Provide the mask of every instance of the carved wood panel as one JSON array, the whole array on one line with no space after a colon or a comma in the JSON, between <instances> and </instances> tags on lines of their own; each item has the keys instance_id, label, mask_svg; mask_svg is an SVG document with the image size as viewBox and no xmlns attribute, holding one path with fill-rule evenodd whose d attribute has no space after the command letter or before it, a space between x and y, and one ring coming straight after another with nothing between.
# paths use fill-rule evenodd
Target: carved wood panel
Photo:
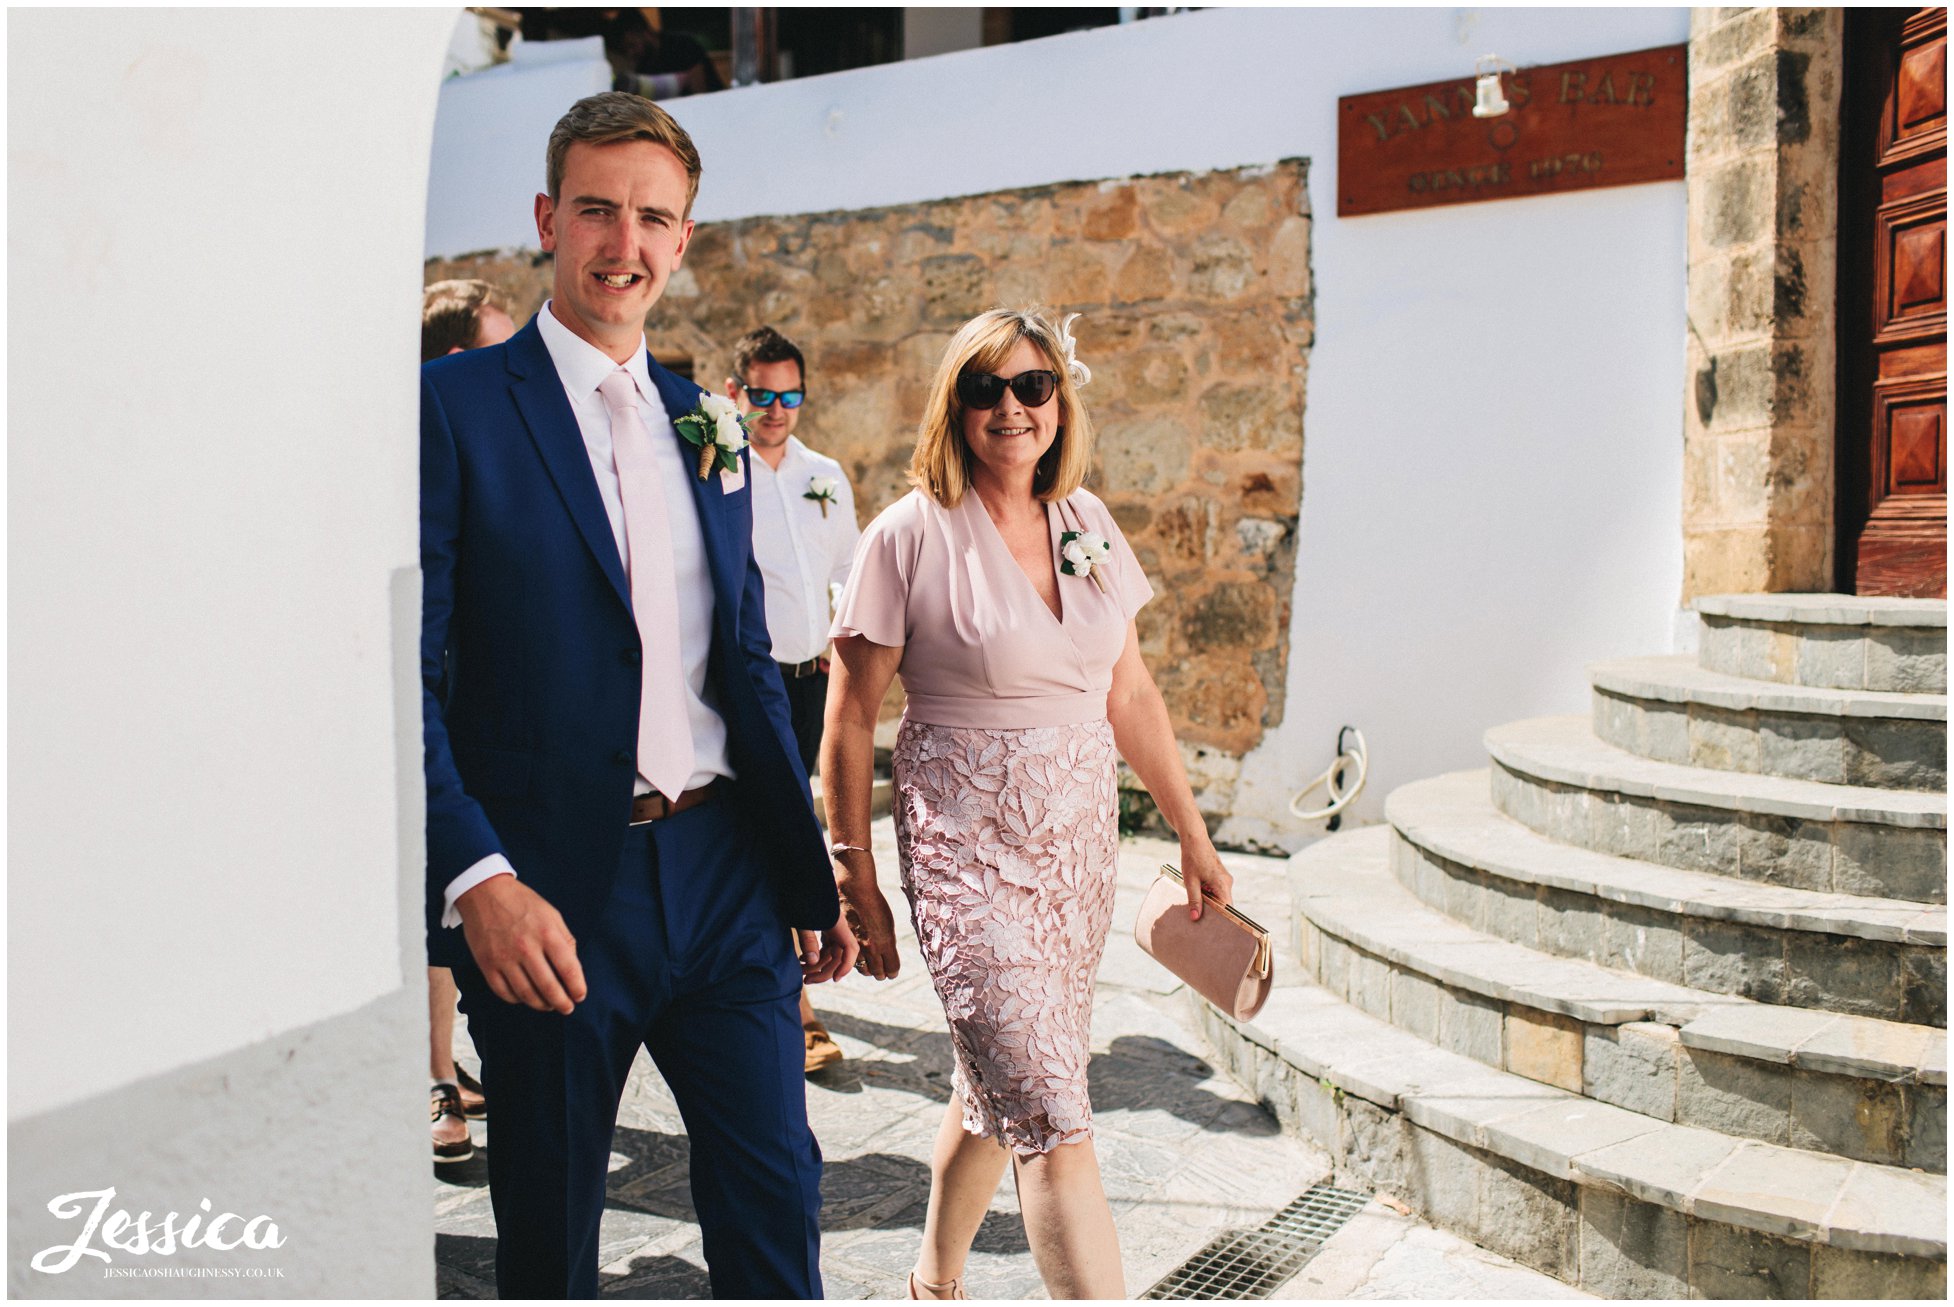
<instances>
[{"instance_id":1,"label":"carved wood panel","mask_svg":"<svg viewBox=\"0 0 1954 1307\"><path fill-rule=\"evenodd\" d=\"M1840 409L1841 561L1858 593L1946 596L1946 10L1925 9L1866 17L1848 30L1847 104L1841 182L1840 273Z\"/></svg>"}]
</instances>

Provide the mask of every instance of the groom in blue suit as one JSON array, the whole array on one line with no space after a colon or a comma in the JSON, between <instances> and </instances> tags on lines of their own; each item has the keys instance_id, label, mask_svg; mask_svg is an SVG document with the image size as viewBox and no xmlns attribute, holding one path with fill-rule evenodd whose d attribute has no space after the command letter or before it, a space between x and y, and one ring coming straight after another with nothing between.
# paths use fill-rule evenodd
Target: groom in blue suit
<instances>
[{"instance_id":1,"label":"groom in blue suit","mask_svg":"<svg viewBox=\"0 0 1954 1307\"><path fill-rule=\"evenodd\" d=\"M703 395L648 357L642 326L688 246L701 163L687 133L648 99L611 92L580 101L554 128L536 218L542 250L555 255L552 300L506 344L435 359L422 370L423 643L430 962L453 966L496 1115L488 1169L498 1232L497 1283L501 1297L595 1296L606 1175L619 1100L638 1047L646 1047L672 1090L690 1135L692 1190L716 1297L818 1297L819 1150L806 1121L799 988L846 974L855 960L768 638L742 455L706 464L673 426Z\"/></svg>"}]
</instances>

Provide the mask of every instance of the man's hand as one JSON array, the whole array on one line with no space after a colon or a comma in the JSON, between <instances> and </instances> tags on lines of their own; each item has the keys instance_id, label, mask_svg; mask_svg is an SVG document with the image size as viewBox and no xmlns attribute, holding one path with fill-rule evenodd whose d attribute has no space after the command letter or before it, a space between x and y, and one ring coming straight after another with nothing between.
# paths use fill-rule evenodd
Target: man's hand
<instances>
[{"instance_id":1,"label":"man's hand","mask_svg":"<svg viewBox=\"0 0 1954 1307\"><path fill-rule=\"evenodd\" d=\"M803 930L797 931L804 984L813 984L840 979L854 966L859 953L859 945L844 916L838 918L833 926L822 932Z\"/></svg>"},{"instance_id":2,"label":"man's hand","mask_svg":"<svg viewBox=\"0 0 1954 1307\"><path fill-rule=\"evenodd\" d=\"M495 875L461 895L454 904L462 918L465 938L477 965L495 995L504 1001L567 1015L588 993L573 939L557 910L513 875Z\"/></svg>"}]
</instances>

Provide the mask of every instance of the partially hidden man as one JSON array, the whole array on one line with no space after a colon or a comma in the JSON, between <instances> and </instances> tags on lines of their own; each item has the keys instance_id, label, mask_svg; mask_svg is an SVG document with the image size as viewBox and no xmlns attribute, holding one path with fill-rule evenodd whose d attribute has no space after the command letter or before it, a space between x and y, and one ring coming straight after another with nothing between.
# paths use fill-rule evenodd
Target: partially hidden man
<instances>
[{"instance_id":1,"label":"partially hidden man","mask_svg":"<svg viewBox=\"0 0 1954 1307\"><path fill-rule=\"evenodd\" d=\"M644 1045L672 1089L690 1137L692 1190L716 1297L818 1298L819 1151L806 1119L799 990L852 968L857 946L844 923L766 627L762 582L752 556L747 454L705 460L674 423L702 405L702 391L649 358L642 323L686 253L701 164L690 138L666 112L638 96L607 92L577 102L550 134L546 192L534 201L540 248L555 255L551 300L505 344L433 360L422 369L423 640L430 957L453 967L497 1119L488 1165L497 1229L497 1288L502 1297L594 1297L605 1186L618 1103L638 1046Z\"/></svg>"}]
</instances>

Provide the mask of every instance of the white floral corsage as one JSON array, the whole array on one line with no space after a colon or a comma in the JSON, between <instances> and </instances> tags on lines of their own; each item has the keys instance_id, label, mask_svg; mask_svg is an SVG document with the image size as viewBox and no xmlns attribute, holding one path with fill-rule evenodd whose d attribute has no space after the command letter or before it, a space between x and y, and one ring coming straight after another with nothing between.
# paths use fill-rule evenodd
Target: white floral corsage
<instances>
[{"instance_id":1,"label":"white floral corsage","mask_svg":"<svg viewBox=\"0 0 1954 1307\"><path fill-rule=\"evenodd\" d=\"M808 490L804 494L802 498L818 502L824 521L828 514L829 507L837 503L838 482L835 478L826 476L815 476L810 478Z\"/></svg>"},{"instance_id":2,"label":"white floral corsage","mask_svg":"<svg viewBox=\"0 0 1954 1307\"><path fill-rule=\"evenodd\" d=\"M1103 593L1106 587L1100 573L1111 557L1111 545L1107 539L1092 532L1068 531L1060 536L1060 570L1063 574L1090 578Z\"/></svg>"},{"instance_id":3,"label":"white floral corsage","mask_svg":"<svg viewBox=\"0 0 1954 1307\"><path fill-rule=\"evenodd\" d=\"M759 415L757 411L747 419L741 419L736 403L723 396L704 392L696 408L676 419L674 425L681 437L699 449L698 476L705 481L715 463L734 476L740 475L738 453L748 445L749 422Z\"/></svg>"}]
</instances>

